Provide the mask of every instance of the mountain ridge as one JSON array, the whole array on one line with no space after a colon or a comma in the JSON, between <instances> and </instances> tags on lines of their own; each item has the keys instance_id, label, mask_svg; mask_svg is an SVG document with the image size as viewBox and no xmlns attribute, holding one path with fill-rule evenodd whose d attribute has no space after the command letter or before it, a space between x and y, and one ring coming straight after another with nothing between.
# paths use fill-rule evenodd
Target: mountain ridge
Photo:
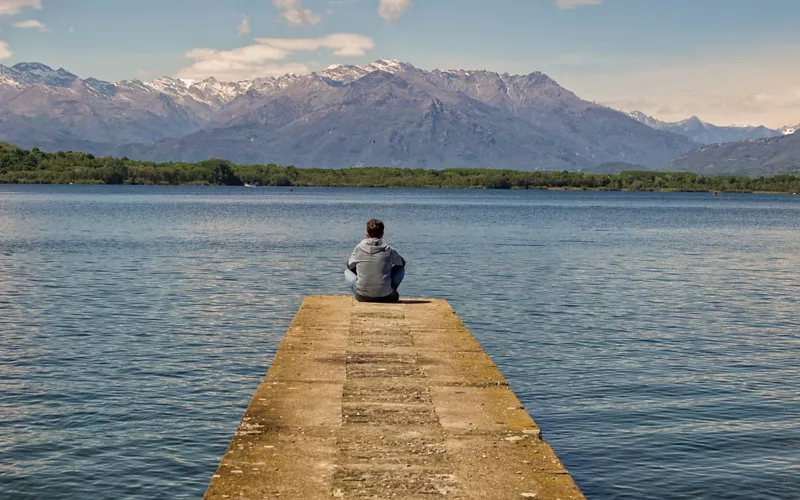
<instances>
[{"instance_id":1,"label":"mountain ridge","mask_svg":"<svg viewBox=\"0 0 800 500\"><path fill-rule=\"evenodd\" d=\"M306 75L288 75L225 83L212 78L196 81L164 77L148 82L129 80L114 82L80 78L70 72L36 63L21 63L9 68L0 65L0 139L26 147L37 146L48 151L81 146L88 152L152 160L200 160L210 157L225 157L238 162L279 162L310 166L344 167L357 164L434 167L509 167L524 170L547 169L586 169L608 162L626 162L658 167L697 145L682 135L653 129L616 110L583 100L540 71L521 76L480 70L422 70L394 59L382 59L364 66L337 65Z\"/></svg>"},{"instance_id":2,"label":"mountain ridge","mask_svg":"<svg viewBox=\"0 0 800 500\"><path fill-rule=\"evenodd\" d=\"M773 137L758 139L743 139L734 142L704 146L680 155L667 165L668 170L689 171L710 175L738 175L761 176L781 174L800 174L800 132Z\"/></svg>"},{"instance_id":3,"label":"mountain ridge","mask_svg":"<svg viewBox=\"0 0 800 500\"><path fill-rule=\"evenodd\" d=\"M705 122L695 115L679 122L667 122L659 120L637 110L627 114L632 118L658 130L670 131L689 138L699 144L715 144L733 142L742 139L756 139L781 136L787 134L788 126L781 129L771 129L764 126L720 126Z\"/></svg>"}]
</instances>

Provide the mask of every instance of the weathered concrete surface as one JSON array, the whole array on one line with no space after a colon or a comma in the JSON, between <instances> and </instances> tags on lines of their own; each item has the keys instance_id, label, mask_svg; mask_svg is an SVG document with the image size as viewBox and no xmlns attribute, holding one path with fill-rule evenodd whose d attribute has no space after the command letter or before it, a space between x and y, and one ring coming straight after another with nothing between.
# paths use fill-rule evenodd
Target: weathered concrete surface
<instances>
[{"instance_id":1,"label":"weathered concrete surface","mask_svg":"<svg viewBox=\"0 0 800 500\"><path fill-rule=\"evenodd\" d=\"M445 300L415 300L397 304L359 304L349 297L310 297L305 300L284 339L272 365L254 397L206 493L205 499L428 499L439 496L456 499L584 499L582 495L501 374Z\"/></svg>"}]
</instances>

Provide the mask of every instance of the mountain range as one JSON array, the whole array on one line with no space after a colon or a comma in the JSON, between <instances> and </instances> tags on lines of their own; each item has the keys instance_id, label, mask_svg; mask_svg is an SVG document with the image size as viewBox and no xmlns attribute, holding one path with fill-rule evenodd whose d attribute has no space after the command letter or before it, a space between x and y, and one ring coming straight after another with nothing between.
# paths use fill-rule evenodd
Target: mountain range
<instances>
[{"instance_id":1,"label":"mountain range","mask_svg":"<svg viewBox=\"0 0 800 500\"><path fill-rule=\"evenodd\" d=\"M194 161L221 156L239 163L279 163L310 167L344 167L363 164L437 168L452 167L503 167L521 169L587 169L603 163L621 161L656 167L693 148L696 144L681 135L653 129L616 110L581 99L544 74L512 75L485 71L445 70L426 71L388 58L363 66L335 66L307 75L289 75L238 82L220 82L212 78L197 82L162 77L151 82L129 80L112 83L91 78L83 79L63 69L55 70L39 63L21 63L11 67L0 66L0 140L45 150L67 149L158 161Z\"/></svg>"},{"instance_id":2,"label":"mountain range","mask_svg":"<svg viewBox=\"0 0 800 500\"><path fill-rule=\"evenodd\" d=\"M800 174L800 134L794 133L800 130L800 125L784 127L780 129L771 129L761 126L756 127L736 126L721 127L702 121L696 116L680 122L663 122L637 111L628 114L633 118L656 129L670 131L687 137L704 145L679 156L663 167L665 171L689 171L709 175L730 175L767 176L779 174Z\"/></svg>"},{"instance_id":3,"label":"mountain range","mask_svg":"<svg viewBox=\"0 0 800 500\"><path fill-rule=\"evenodd\" d=\"M649 168L680 167L702 143L781 134L763 127L716 127L694 118L677 124L664 123L637 112L631 115L582 99L541 72L515 76L486 71L446 70L427 71L392 59L383 59L364 66L335 65L308 75L288 75L235 82L181 80L167 77L151 81L129 80L108 82L76 75L38 63L21 63L10 67L0 66L0 140L28 148L35 146L45 150L71 150L157 161L197 161L219 156L240 163L278 163L309 167L343 167L362 165L439 168L456 167L487 167L529 170L592 170L601 165L641 165Z\"/></svg>"},{"instance_id":4,"label":"mountain range","mask_svg":"<svg viewBox=\"0 0 800 500\"><path fill-rule=\"evenodd\" d=\"M712 144L732 142L742 139L756 139L774 137L795 132L795 127L786 127L782 129L771 129L764 126L719 126L706 122L695 116L679 122L667 122L656 119L639 111L634 111L628 114L636 120L658 130L669 131L686 137L699 144Z\"/></svg>"},{"instance_id":5,"label":"mountain range","mask_svg":"<svg viewBox=\"0 0 800 500\"><path fill-rule=\"evenodd\" d=\"M742 140L728 143L708 145L679 156L667 165L665 170L688 171L710 175L730 175L769 176L779 174L800 174L800 132L795 132L781 136L754 140Z\"/></svg>"}]
</instances>

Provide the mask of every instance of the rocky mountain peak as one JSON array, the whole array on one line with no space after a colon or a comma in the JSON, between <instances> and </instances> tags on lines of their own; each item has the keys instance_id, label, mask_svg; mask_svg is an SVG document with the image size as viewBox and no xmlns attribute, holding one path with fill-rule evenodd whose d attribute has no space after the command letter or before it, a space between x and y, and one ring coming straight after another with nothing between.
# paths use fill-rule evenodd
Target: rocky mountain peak
<instances>
[{"instance_id":1,"label":"rocky mountain peak","mask_svg":"<svg viewBox=\"0 0 800 500\"><path fill-rule=\"evenodd\" d=\"M403 79L391 72L380 70L375 70L354 81L348 85L348 93L365 96L368 95L378 97L397 89L407 89L410 85L407 81Z\"/></svg>"},{"instance_id":2,"label":"rocky mountain peak","mask_svg":"<svg viewBox=\"0 0 800 500\"><path fill-rule=\"evenodd\" d=\"M44 64L35 62L21 62L9 68L5 67L0 67L0 74L11 79L20 86L24 86L38 84L43 84L51 86L69 86L74 82L80 78L62 68L56 70Z\"/></svg>"},{"instance_id":3,"label":"rocky mountain peak","mask_svg":"<svg viewBox=\"0 0 800 500\"><path fill-rule=\"evenodd\" d=\"M348 83L364 76L368 71L360 66L348 65L342 65L336 64L328 67L324 70L318 72L319 75L337 82Z\"/></svg>"},{"instance_id":4,"label":"rocky mountain peak","mask_svg":"<svg viewBox=\"0 0 800 500\"><path fill-rule=\"evenodd\" d=\"M54 71L52 68L44 64L36 62L20 62L11 68L18 72L30 72L49 73Z\"/></svg>"},{"instance_id":5,"label":"rocky mountain peak","mask_svg":"<svg viewBox=\"0 0 800 500\"><path fill-rule=\"evenodd\" d=\"M404 63L395 59L387 58L378 60L366 66L365 69L369 71L372 70L379 70L392 73L403 71L410 69L415 69L410 64Z\"/></svg>"},{"instance_id":6,"label":"rocky mountain peak","mask_svg":"<svg viewBox=\"0 0 800 500\"><path fill-rule=\"evenodd\" d=\"M541 72L537 71L531 73L525 76L528 82L539 84L546 84L555 83L555 81L545 74Z\"/></svg>"},{"instance_id":7,"label":"rocky mountain peak","mask_svg":"<svg viewBox=\"0 0 800 500\"><path fill-rule=\"evenodd\" d=\"M672 132L687 137L700 144L713 144L730 142L745 139L754 139L772 137L780 135L782 131L770 129L762 126L755 127L751 126L717 126L704 121L696 116L677 122L666 122L651 117L640 111L634 111L627 114L632 118L655 129Z\"/></svg>"},{"instance_id":8,"label":"rocky mountain peak","mask_svg":"<svg viewBox=\"0 0 800 500\"><path fill-rule=\"evenodd\" d=\"M181 92L191 86L191 82L189 82L169 77L162 77L144 84L144 85L157 91L168 93L173 92Z\"/></svg>"},{"instance_id":9,"label":"rocky mountain peak","mask_svg":"<svg viewBox=\"0 0 800 500\"><path fill-rule=\"evenodd\" d=\"M700 119L700 118L696 116L693 116L689 118L678 123L681 125L686 126L692 126L696 127L699 126L704 126L705 122Z\"/></svg>"},{"instance_id":10,"label":"rocky mountain peak","mask_svg":"<svg viewBox=\"0 0 800 500\"><path fill-rule=\"evenodd\" d=\"M628 116L644 124L657 129L660 125L664 125L665 123L650 116L638 110L634 110L636 111L629 112Z\"/></svg>"},{"instance_id":11,"label":"rocky mountain peak","mask_svg":"<svg viewBox=\"0 0 800 500\"><path fill-rule=\"evenodd\" d=\"M373 72L378 71L393 74L413 71L417 71L415 67L409 64L393 59L380 59L364 66L334 64L321 71L314 73L339 84L344 84L351 83Z\"/></svg>"}]
</instances>

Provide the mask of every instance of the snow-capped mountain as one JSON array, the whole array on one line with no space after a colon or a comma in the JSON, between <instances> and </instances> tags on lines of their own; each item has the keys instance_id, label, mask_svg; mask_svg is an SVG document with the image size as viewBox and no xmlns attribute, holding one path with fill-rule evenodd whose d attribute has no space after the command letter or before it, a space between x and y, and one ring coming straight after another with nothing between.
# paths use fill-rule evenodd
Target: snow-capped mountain
<instances>
[{"instance_id":1,"label":"snow-capped mountain","mask_svg":"<svg viewBox=\"0 0 800 500\"><path fill-rule=\"evenodd\" d=\"M664 122L649 116L639 111L634 111L627 114L632 118L653 128L660 130L668 131L682 135L700 144L714 144L731 142L743 139L756 139L780 136L782 131L768 128L763 126L719 126L708 123L695 116L679 122Z\"/></svg>"},{"instance_id":2,"label":"snow-capped mountain","mask_svg":"<svg viewBox=\"0 0 800 500\"><path fill-rule=\"evenodd\" d=\"M800 131L800 124L796 124L798 125L784 127L779 131L784 135L790 135L796 133L799 129Z\"/></svg>"},{"instance_id":3,"label":"snow-capped mountain","mask_svg":"<svg viewBox=\"0 0 800 500\"><path fill-rule=\"evenodd\" d=\"M637 110L629 113L628 114L630 117L644 124L653 128L660 129L664 128L670 125L669 123L658 120L652 117L647 115L640 111Z\"/></svg>"},{"instance_id":4,"label":"snow-capped mountain","mask_svg":"<svg viewBox=\"0 0 800 500\"><path fill-rule=\"evenodd\" d=\"M414 67L393 59L382 59L369 64L365 66L346 65L334 64L317 73L322 77L331 79L336 82L345 84L350 83L361 78L374 71L382 71L394 74Z\"/></svg>"},{"instance_id":5,"label":"snow-capped mountain","mask_svg":"<svg viewBox=\"0 0 800 500\"><path fill-rule=\"evenodd\" d=\"M382 59L364 66L335 65L311 74L258 78L250 81L224 82L211 78L199 82L166 77L151 81L131 80L107 82L91 78L83 79L63 69L55 70L39 63L22 63L9 68L0 66L0 139L25 147L38 146L45 150L69 149L155 160L200 160L213 156L240 162L342 167L357 164L441 167L504 167L524 169L586 169L605 162L629 162L657 167L696 145L685 137L648 127L620 112L581 99L544 74L512 75L479 70L422 70L394 59Z\"/></svg>"},{"instance_id":6,"label":"snow-capped mountain","mask_svg":"<svg viewBox=\"0 0 800 500\"><path fill-rule=\"evenodd\" d=\"M43 64L37 63L19 63L12 67L7 67L0 65L0 76L2 84L8 84L18 88L21 88L36 84L42 84L52 86L67 86L73 83L79 77L61 68L55 70Z\"/></svg>"},{"instance_id":7,"label":"snow-capped mountain","mask_svg":"<svg viewBox=\"0 0 800 500\"><path fill-rule=\"evenodd\" d=\"M143 84L151 90L182 99L187 98L212 106L220 106L233 100L240 95L248 91L252 86L252 82L248 81L238 82L221 82L212 77L198 82L164 77Z\"/></svg>"}]
</instances>

